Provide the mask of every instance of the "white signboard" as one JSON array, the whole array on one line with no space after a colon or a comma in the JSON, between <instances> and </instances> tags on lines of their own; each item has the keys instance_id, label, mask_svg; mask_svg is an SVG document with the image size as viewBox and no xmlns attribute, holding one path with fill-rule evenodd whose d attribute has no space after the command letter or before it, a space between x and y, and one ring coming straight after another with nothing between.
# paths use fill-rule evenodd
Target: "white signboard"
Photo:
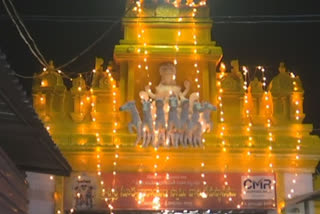
<instances>
[{"instance_id":1,"label":"white signboard","mask_svg":"<svg viewBox=\"0 0 320 214\"><path fill-rule=\"evenodd\" d=\"M241 196L243 200L274 200L275 198L275 180L274 176L241 176L241 188L242 192Z\"/></svg>"}]
</instances>

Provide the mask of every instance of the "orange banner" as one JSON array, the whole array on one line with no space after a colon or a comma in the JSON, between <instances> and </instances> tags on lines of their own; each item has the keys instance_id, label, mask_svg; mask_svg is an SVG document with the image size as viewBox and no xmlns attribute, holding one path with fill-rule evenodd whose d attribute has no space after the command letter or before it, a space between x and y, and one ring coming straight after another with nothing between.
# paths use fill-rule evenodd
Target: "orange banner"
<instances>
[{"instance_id":1,"label":"orange banner","mask_svg":"<svg viewBox=\"0 0 320 214\"><path fill-rule=\"evenodd\" d=\"M101 210L108 209L110 203L115 210L175 210L209 210L256 209L275 209L276 204L275 183L275 176L272 174L250 174L250 176L239 173L230 173L225 176L220 173L208 173L204 174L196 173L177 173L163 174L159 173L156 177L153 173L119 173L115 176L111 173L102 173L101 177L94 174L86 173L74 173L71 177L66 179L65 186L65 207L67 210L72 208L80 210L88 210L92 209Z\"/></svg>"}]
</instances>

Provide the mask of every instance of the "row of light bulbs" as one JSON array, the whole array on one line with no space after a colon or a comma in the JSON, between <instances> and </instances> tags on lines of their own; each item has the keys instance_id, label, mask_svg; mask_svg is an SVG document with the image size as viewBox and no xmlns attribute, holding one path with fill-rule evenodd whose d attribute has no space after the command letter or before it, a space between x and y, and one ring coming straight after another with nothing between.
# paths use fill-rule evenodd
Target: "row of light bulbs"
<instances>
[{"instance_id":1,"label":"row of light bulbs","mask_svg":"<svg viewBox=\"0 0 320 214\"><path fill-rule=\"evenodd\" d=\"M250 161L252 152L251 150L253 145L253 138L251 134L251 130L253 125L252 122L250 105L249 98L251 98L250 94L248 90L248 78L249 80L248 73L248 69L245 67L243 67L244 84L243 87L245 91L244 102L245 120L247 121L246 132L248 138L247 147L247 157ZM248 168L247 171L247 176L249 177L252 172L251 168ZM246 195L246 193L245 189L242 194Z\"/></svg>"},{"instance_id":2,"label":"row of light bulbs","mask_svg":"<svg viewBox=\"0 0 320 214\"><path fill-rule=\"evenodd\" d=\"M225 120L225 116L222 97L223 97L222 80L224 79L225 75L226 67L224 63L220 63L220 72L218 76L217 85L218 94L217 99L218 111L220 124L219 137L221 141L222 153L226 153L227 152L227 148L225 136L226 129ZM228 168L228 166L226 162L224 163L223 174L223 184L225 189L229 188L228 176L227 172ZM229 203L233 203L233 199L231 196L227 199ZM241 208L241 204L237 204L236 206L238 210L239 209ZM220 156L225 156L223 155L222 155Z\"/></svg>"},{"instance_id":3,"label":"row of light bulbs","mask_svg":"<svg viewBox=\"0 0 320 214\"><path fill-rule=\"evenodd\" d=\"M138 69L142 71L146 72L146 76L148 81L149 88L150 87L152 86L152 82L150 81L150 77L148 61L148 56L147 43L147 39L145 35L145 30L142 21L138 21L138 30L137 37L138 43L140 43L144 50L143 52L139 47L136 52L140 55L139 59L143 58L142 59L142 60L143 61L138 63ZM154 148L153 169L153 174L155 178L155 189L156 193L152 201L152 208L158 211L161 207L160 188L159 178L158 167L158 163L160 160L160 156L158 153L158 148ZM142 6L143 0L142 2L141 0L136 2L136 6L133 11L137 11L137 14L140 19L143 11ZM138 205L143 203L144 199L144 197L147 195L143 192L139 192L137 201ZM141 178L138 183L139 185L143 185L143 181ZM169 178L169 173L166 174L167 178L168 180ZM169 159L169 156L167 156L167 159Z\"/></svg>"},{"instance_id":4,"label":"row of light bulbs","mask_svg":"<svg viewBox=\"0 0 320 214\"><path fill-rule=\"evenodd\" d=\"M292 187L290 190L290 191L287 196L290 200L293 197L296 192L296 187L298 176L297 170L298 166L298 163L300 159L299 153L301 148L302 140L301 134L299 130L296 133L296 137L295 155L293 163L294 164L293 168L294 170L293 172L294 176L291 181L292 183ZM295 118L298 122L300 119L300 115L299 104L300 104L298 95L295 94L292 101L294 106L295 106ZM292 73L290 73L290 75L293 80L292 84L293 84L294 91L298 91L298 87L297 83L295 79L296 78L294 74Z\"/></svg>"},{"instance_id":5,"label":"row of light bulbs","mask_svg":"<svg viewBox=\"0 0 320 214\"><path fill-rule=\"evenodd\" d=\"M267 139L269 143L267 150L268 152L268 164L267 168L269 168L271 174L275 173L273 169L274 165L274 164L272 160L272 152L273 148L274 136L271 129L272 123L272 112L271 103L270 92L266 91L267 90L267 86L265 72L265 68L261 66L257 66L256 69L260 70L262 74L262 89L264 90L263 99L264 104L265 108L266 123L267 135ZM246 92L245 99L245 104L249 104L248 98L250 97L251 99L251 95L248 90L249 74L249 70L244 65L243 69L243 73L246 79L245 80L244 88ZM252 136L249 136L248 141L249 139L248 147L251 148L252 146L252 140L253 140ZM250 117L251 109L245 109L246 117ZM251 121L249 121L247 129L248 133L251 129L252 125L253 125ZM274 189L275 181L274 179L272 184L271 189ZM248 156L250 156L252 152L248 151ZM248 169L248 173L250 173L252 169ZM276 205L274 202L273 204L274 208Z\"/></svg>"}]
</instances>

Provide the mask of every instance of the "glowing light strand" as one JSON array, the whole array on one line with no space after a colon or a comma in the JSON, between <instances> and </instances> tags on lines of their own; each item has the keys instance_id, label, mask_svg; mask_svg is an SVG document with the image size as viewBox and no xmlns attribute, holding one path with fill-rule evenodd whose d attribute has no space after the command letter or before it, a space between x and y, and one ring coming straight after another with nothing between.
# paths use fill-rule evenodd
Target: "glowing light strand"
<instances>
[{"instance_id":1,"label":"glowing light strand","mask_svg":"<svg viewBox=\"0 0 320 214\"><path fill-rule=\"evenodd\" d=\"M222 154L227 152L227 146L225 138L225 134L226 130L225 120L224 116L225 116L223 108L223 98L222 100L223 93L222 82L225 76L225 70L226 68L224 63L221 63L220 68L220 72L217 79L217 85L218 93L217 102L218 106L219 122L220 122L219 129L219 137L221 141L222 152L221 156L225 156ZM227 174L228 166L225 162L223 169L223 177L222 179L224 188L227 189L229 188L228 176ZM233 202L233 198L229 197L227 202L229 203ZM238 204L237 207L240 208L240 204Z\"/></svg>"},{"instance_id":2,"label":"glowing light strand","mask_svg":"<svg viewBox=\"0 0 320 214\"><path fill-rule=\"evenodd\" d=\"M290 194L289 192L287 196L290 200L295 195L296 191L296 187L298 176L299 176L297 172L298 163L300 159L300 153L302 142L302 136L299 130L297 130L296 133L296 137L295 154L293 160L293 165L294 163L293 169L294 177L291 181L292 183L292 187L290 190ZM300 114L301 114L299 106L300 106L300 102L299 98L295 93L293 96L292 105L294 108L294 119L298 122L300 119ZM292 82L294 91L297 91L299 89L297 85L297 83L295 79L296 78L294 74L292 72L291 74Z\"/></svg>"},{"instance_id":3,"label":"glowing light strand","mask_svg":"<svg viewBox=\"0 0 320 214\"><path fill-rule=\"evenodd\" d=\"M262 66L258 66L258 68L262 73L262 86L264 90L263 99L263 101L265 104L266 127L267 133L267 139L269 143L268 150L267 148L268 154L268 165L267 167L273 175L274 172L274 162L272 161L273 157L273 145L275 142L275 137L273 132L272 131L272 118L273 110L271 92L268 90L266 82L267 80L265 76L265 70ZM274 179L271 188L274 189L275 184L276 186L276 182ZM273 207L275 207L276 206L275 201L275 196L273 199Z\"/></svg>"},{"instance_id":4,"label":"glowing light strand","mask_svg":"<svg viewBox=\"0 0 320 214\"><path fill-rule=\"evenodd\" d=\"M118 137L117 136L117 131L119 124L117 120L117 113L118 115L117 108L117 101L118 93L115 79L113 78L109 67L106 71L107 74L109 79L109 83L111 84L112 90L112 119L112 142L114 146L113 166L113 170L112 175L113 175L112 188L111 190L112 194L115 194L117 190L116 187L116 179L117 173L118 161L120 157L119 151L120 147L120 141ZM113 211L114 207L113 203L116 197L112 197L112 201L108 204L111 214Z\"/></svg>"},{"instance_id":5,"label":"glowing light strand","mask_svg":"<svg viewBox=\"0 0 320 214\"><path fill-rule=\"evenodd\" d=\"M158 148L154 148L154 155L155 155L153 159L154 159L154 163L153 168L154 173L155 191L156 191L155 196L153 199L152 204L152 208L155 210L159 210L161 206L160 201L161 200L160 195L160 185L159 181L158 166L160 157L158 153Z\"/></svg>"},{"instance_id":6,"label":"glowing light strand","mask_svg":"<svg viewBox=\"0 0 320 214\"><path fill-rule=\"evenodd\" d=\"M251 151L253 144L253 138L251 134L251 130L253 126L251 115L250 101L249 98L251 98L251 93L248 89L249 75L249 70L246 68L248 67L243 66L243 69L244 83L243 87L245 91L244 100L244 112L247 123L245 130L246 134L248 138L247 145L247 150L246 155L249 160L251 159L252 151ZM247 176L249 177L253 169L249 168L247 170ZM246 194L245 192L242 194Z\"/></svg>"}]
</instances>

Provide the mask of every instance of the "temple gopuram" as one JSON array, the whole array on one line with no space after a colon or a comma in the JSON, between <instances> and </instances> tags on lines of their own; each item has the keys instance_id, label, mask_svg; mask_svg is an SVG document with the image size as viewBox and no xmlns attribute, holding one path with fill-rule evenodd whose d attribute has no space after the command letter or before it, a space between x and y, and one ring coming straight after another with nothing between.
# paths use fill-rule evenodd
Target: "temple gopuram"
<instances>
[{"instance_id":1,"label":"temple gopuram","mask_svg":"<svg viewBox=\"0 0 320 214\"><path fill-rule=\"evenodd\" d=\"M54 204L54 213L60 214L73 213L259 213L320 213L320 205L312 201L312 197L319 197L320 179L313 174L320 159L320 139L310 134L313 125L302 123L305 116L303 109L304 89L299 77L287 71L285 63L279 63L279 73L269 80L264 67L256 68L258 75L252 78L249 69L240 65L238 60L231 61L229 67L222 63L223 51L211 37L213 22L210 18L210 6L207 0L161 0L128 0L123 20L124 36L114 48L114 59L106 64L103 59L97 58L95 68L90 72L72 79L72 87L65 85L63 72L55 68L53 63L42 72L34 75L33 90L34 107L73 170L70 177L55 177Z\"/></svg>"}]
</instances>

